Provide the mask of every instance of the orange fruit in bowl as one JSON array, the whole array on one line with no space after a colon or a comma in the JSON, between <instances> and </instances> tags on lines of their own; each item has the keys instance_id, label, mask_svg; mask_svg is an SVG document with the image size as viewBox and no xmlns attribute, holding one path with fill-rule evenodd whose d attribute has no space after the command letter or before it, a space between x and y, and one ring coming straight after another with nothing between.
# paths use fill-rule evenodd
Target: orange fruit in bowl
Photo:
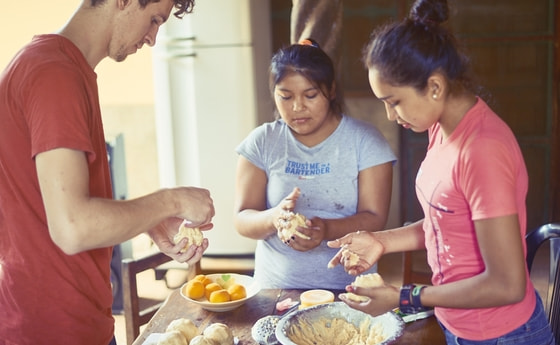
<instances>
[{"instance_id":1,"label":"orange fruit in bowl","mask_svg":"<svg viewBox=\"0 0 560 345\"><path fill-rule=\"evenodd\" d=\"M247 295L246 290L244 286L240 284L232 284L227 290L231 297L231 301L242 299L246 297L247 297Z\"/></svg>"},{"instance_id":2,"label":"orange fruit in bowl","mask_svg":"<svg viewBox=\"0 0 560 345\"><path fill-rule=\"evenodd\" d=\"M205 294L205 288L203 284L203 283L197 280L190 280L185 286L183 291L186 296L192 299L198 299L204 296Z\"/></svg>"},{"instance_id":3,"label":"orange fruit in bowl","mask_svg":"<svg viewBox=\"0 0 560 345\"><path fill-rule=\"evenodd\" d=\"M214 291L210 294L209 301L209 302L214 303L221 303L231 301L231 298L227 290L223 289L219 289L221 290Z\"/></svg>"},{"instance_id":4,"label":"orange fruit in bowl","mask_svg":"<svg viewBox=\"0 0 560 345\"><path fill-rule=\"evenodd\" d=\"M223 288L217 283L212 282L205 286L205 292L204 294L208 301L209 300L210 302L210 294L215 291L222 290Z\"/></svg>"},{"instance_id":5,"label":"orange fruit in bowl","mask_svg":"<svg viewBox=\"0 0 560 345\"><path fill-rule=\"evenodd\" d=\"M200 275L196 275L192 280L197 280L203 283L204 286L209 285L207 284L212 283L212 280L210 278L203 274L198 274Z\"/></svg>"}]
</instances>

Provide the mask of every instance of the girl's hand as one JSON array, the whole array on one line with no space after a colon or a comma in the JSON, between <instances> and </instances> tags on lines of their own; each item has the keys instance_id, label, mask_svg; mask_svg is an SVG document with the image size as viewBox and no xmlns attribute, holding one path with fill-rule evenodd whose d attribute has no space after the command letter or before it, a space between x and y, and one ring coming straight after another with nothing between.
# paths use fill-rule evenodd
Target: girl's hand
<instances>
[{"instance_id":1,"label":"girl's hand","mask_svg":"<svg viewBox=\"0 0 560 345\"><path fill-rule=\"evenodd\" d=\"M389 285L385 285L381 287L365 288L361 288L348 285L346 291L355 293L355 294L368 297L370 300L363 302L357 302L350 299L343 293L339 295L339 298L348 305L353 308L369 314L373 316L377 316L385 313L399 306L400 289L394 286Z\"/></svg>"},{"instance_id":2,"label":"girl's hand","mask_svg":"<svg viewBox=\"0 0 560 345\"><path fill-rule=\"evenodd\" d=\"M285 217L286 212L293 211L296 205L297 200L301 193L299 188L295 187L291 193L278 204L275 208L276 210L273 223L277 230L280 232L281 228L280 224L282 224L281 220Z\"/></svg>"},{"instance_id":3,"label":"girl's hand","mask_svg":"<svg viewBox=\"0 0 560 345\"><path fill-rule=\"evenodd\" d=\"M308 219L306 222L306 227L297 227L297 230L301 233L310 238L308 239L302 238L298 236L292 236L286 244L296 250L301 251L307 251L319 246L324 239L326 232L326 223L320 218L316 217L311 220Z\"/></svg>"},{"instance_id":4,"label":"girl's hand","mask_svg":"<svg viewBox=\"0 0 560 345\"><path fill-rule=\"evenodd\" d=\"M328 267L334 267L339 264L343 265L346 272L353 275L358 275L371 268L379 259L383 255L384 251L383 245L376 239L374 233L367 231L359 231L350 233L341 238L332 241L328 241L327 245L332 248L340 248L336 255L330 260ZM357 255L357 262L352 258Z\"/></svg>"}]
</instances>

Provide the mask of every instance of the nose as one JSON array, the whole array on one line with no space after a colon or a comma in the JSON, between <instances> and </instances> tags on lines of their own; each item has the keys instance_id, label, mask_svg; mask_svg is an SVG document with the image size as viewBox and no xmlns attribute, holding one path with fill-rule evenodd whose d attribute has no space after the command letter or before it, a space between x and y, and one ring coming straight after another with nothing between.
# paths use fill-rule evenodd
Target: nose
<instances>
[{"instance_id":1,"label":"nose","mask_svg":"<svg viewBox=\"0 0 560 345\"><path fill-rule=\"evenodd\" d=\"M292 108L294 112L298 112L303 110L304 109L304 105L302 100L298 98L295 98L292 105Z\"/></svg>"},{"instance_id":2,"label":"nose","mask_svg":"<svg viewBox=\"0 0 560 345\"><path fill-rule=\"evenodd\" d=\"M393 121L395 121L396 120L398 116L395 110L387 104L385 104L385 107L387 115L388 120Z\"/></svg>"},{"instance_id":3,"label":"nose","mask_svg":"<svg viewBox=\"0 0 560 345\"><path fill-rule=\"evenodd\" d=\"M146 44L151 47L155 46L157 34L159 29L159 26L155 25L154 26L150 28L144 39L145 43Z\"/></svg>"}]
</instances>

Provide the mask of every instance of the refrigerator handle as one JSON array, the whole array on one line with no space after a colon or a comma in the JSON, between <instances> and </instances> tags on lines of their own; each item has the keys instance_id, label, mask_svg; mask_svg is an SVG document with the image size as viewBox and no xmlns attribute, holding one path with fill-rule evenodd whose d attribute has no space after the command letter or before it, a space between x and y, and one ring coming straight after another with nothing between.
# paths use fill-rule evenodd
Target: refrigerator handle
<instances>
[{"instance_id":1,"label":"refrigerator handle","mask_svg":"<svg viewBox=\"0 0 560 345\"><path fill-rule=\"evenodd\" d=\"M193 41L197 38L194 36L190 36L186 37L174 37L170 39L169 38L169 43L181 42L186 41Z\"/></svg>"},{"instance_id":2,"label":"refrigerator handle","mask_svg":"<svg viewBox=\"0 0 560 345\"><path fill-rule=\"evenodd\" d=\"M178 59L183 58L193 58L197 56L197 54L193 52L194 53L175 54L161 54L160 57L166 60Z\"/></svg>"}]
</instances>

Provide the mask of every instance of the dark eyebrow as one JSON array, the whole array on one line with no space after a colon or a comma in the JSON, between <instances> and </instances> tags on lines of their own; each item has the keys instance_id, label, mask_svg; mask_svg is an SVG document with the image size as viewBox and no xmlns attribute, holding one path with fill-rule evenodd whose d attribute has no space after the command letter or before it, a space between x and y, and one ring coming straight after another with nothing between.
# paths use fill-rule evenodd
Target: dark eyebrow
<instances>
[{"instance_id":1,"label":"dark eyebrow","mask_svg":"<svg viewBox=\"0 0 560 345\"><path fill-rule=\"evenodd\" d=\"M388 99L392 97L391 95L387 96L378 98L379 100L383 101Z\"/></svg>"}]
</instances>

